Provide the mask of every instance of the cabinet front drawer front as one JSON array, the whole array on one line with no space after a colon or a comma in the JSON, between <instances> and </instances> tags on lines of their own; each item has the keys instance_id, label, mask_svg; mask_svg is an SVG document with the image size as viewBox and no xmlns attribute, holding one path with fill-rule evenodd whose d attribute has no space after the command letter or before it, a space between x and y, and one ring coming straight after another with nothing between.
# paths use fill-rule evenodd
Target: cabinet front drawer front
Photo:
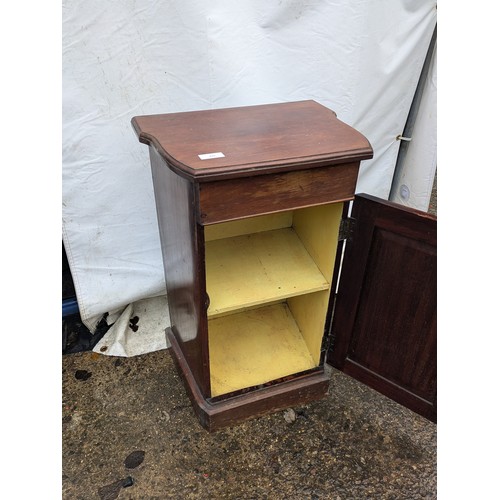
<instances>
[{"instance_id":1,"label":"cabinet front drawer front","mask_svg":"<svg viewBox=\"0 0 500 500\"><path fill-rule=\"evenodd\" d=\"M351 200L354 196L359 166L359 162L277 174L272 174L198 184L199 205L198 222L203 225L227 221L241 218L322 204Z\"/></svg>"}]
</instances>

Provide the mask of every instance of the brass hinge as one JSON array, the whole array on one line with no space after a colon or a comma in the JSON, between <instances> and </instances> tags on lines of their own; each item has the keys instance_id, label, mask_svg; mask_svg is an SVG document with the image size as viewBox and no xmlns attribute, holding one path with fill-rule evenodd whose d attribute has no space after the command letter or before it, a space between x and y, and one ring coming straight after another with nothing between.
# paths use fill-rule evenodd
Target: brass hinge
<instances>
[{"instance_id":1,"label":"brass hinge","mask_svg":"<svg viewBox=\"0 0 500 500\"><path fill-rule=\"evenodd\" d=\"M341 219L339 231L338 241L348 240L352 240L352 237L355 229L356 219L350 217L346 217L348 218Z\"/></svg>"}]
</instances>

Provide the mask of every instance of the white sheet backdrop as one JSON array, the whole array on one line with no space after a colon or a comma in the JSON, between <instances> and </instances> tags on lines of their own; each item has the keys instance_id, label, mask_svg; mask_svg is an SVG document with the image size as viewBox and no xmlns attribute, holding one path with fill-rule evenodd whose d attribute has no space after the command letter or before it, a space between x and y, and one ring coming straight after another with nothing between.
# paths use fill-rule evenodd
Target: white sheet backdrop
<instances>
[{"instance_id":1,"label":"white sheet backdrop","mask_svg":"<svg viewBox=\"0 0 500 500\"><path fill-rule=\"evenodd\" d=\"M73 276L82 319L92 330L104 312L119 312L132 302L164 293L164 280L147 147L138 143L129 121L135 115L174 112L308 99L314 99L337 112L339 118L366 134L374 149L374 159L362 163L357 190L388 198L399 143L395 138L402 132L436 20L436 1L427 0L275 0L205 1L63 0L63 238Z\"/></svg>"}]
</instances>

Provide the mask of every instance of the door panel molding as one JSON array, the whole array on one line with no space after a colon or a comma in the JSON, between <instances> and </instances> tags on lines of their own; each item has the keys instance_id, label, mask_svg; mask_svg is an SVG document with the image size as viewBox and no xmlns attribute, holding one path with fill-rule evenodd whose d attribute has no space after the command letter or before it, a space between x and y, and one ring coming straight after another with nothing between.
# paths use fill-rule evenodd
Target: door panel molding
<instances>
[{"instance_id":1,"label":"door panel molding","mask_svg":"<svg viewBox=\"0 0 500 500\"><path fill-rule=\"evenodd\" d=\"M330 364L394 400L431 420L436 421L436 316L437 220L435 216L368 195L356 195L351 216L356 220L353 238L347 241L332 325L333 340L327 359Z\"/></svg>"}]
</instances>

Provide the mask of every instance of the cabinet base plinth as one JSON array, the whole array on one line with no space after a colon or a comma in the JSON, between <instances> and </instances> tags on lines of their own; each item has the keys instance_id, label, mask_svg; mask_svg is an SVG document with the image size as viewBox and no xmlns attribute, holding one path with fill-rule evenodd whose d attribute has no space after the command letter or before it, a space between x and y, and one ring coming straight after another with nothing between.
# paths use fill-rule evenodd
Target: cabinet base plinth
<instances>
[{"instance_id":1,"label":"cabinet base plinth","mask_svg":"<svg viewBox=\"0 0 500 500\"><path fill-rule=\"evenodd\" d=\"M166 335L171 347L170 351L173 359L179 371L197 417L204 428L211 432L234 425L239 422L260 416L293 406L302 404L321 399L326 395L329 383L329 377L321 369L312 373L302 375L287 381L228 398L214 403L207 400L202 394L185 358L178 341L171 328L166 328Z\"/></svg>"}]
</instances>

